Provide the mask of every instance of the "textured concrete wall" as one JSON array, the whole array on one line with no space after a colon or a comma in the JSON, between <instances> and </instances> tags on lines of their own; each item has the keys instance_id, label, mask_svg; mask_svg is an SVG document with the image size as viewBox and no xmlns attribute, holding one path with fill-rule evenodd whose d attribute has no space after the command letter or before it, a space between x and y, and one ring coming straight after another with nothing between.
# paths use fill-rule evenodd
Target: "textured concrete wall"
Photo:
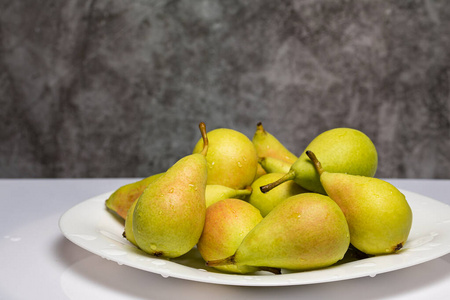
<instances>
[{"instance_id":1,"label":"textured concrete wall","mask_svg":"<svg viewBox=\"0 0 450 300\"><path fill-rule=\"evenodd\" d=\"M360 129L372 138L379 151L378 177L450 178L450 1L368 1L244 1L94 0L90 1L30 0L12 1L0 0L0 177L141 177L163 171L181 157L190 153L199 137L198 123L204 120L209 130L223 126L239 130L251 138L259 121L294 153L300 154L311 139L326 129L344 126Z\"/></svg>"}]
</instances>

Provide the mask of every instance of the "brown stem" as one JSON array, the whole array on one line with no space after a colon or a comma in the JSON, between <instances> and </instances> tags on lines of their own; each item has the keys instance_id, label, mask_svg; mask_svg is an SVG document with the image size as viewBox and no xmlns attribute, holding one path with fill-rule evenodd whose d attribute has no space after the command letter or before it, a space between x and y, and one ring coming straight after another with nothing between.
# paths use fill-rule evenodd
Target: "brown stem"
<instances>
[{"instance_id":1,"label":"brown stem","mask_svg":"<svg viewBox=\"0 0 450 300\"><path fill-rule=\"evenodd\" d=\"M210 267L215 267L229 265L236 265L235 258L235 257L233 254L232 256L222 259L208 261L207 260L206 265ZM270 272L274 274L281 274L281 270L280 268L266 267L255 267L258 269L262 271L265 271Z\"/></svg>"},{"instance_id":2,"label":"brown stem","mask_svg":"<svg viewBox=\"0 0 450 300\"><path fill-rule=\"evenodd\" d=\"M202 136L203 142L203 148L201 152L202 155L205 156L206 156L208 149L209 143L206 130L206 126L204 122L202 122L199 124L199 128Z\"/></svg>"},{"instance_id":3,"label":"brown stem","mask_svg":"<svg viewBox=\"0 0 450 300\"><path fill-rule=\"evenodd\" d=\"M316 156L312 151L308 150L307 149L306 153L309 158L310 158L313 163L315 168L319 174L320 176L324 171L321 164L318 160Z\"/></svg>"},{"instance_id":4,"label":"brown stem","mask_svg":"<svg viewBox=\"0 0 450 300\"><path fill-rule=\"evenodd\" d=\"M265 134L266 132L262 124L262 122L258 122L257 125L257 129L255 130L260 131Z\"/></svg>"},{"instance_id":5,"label":"brown stem","mask_svg":"<svg viewBox=\"0 0 450 300\"><path fill-rule=\"evenodd\" d=\"M223 259L222 259L207 261L206 264L207 266L214 267L228 265L233 265L235 264L234 255L231 256Z\"/></svg>"},{"instance_id":6,"label":"brown stem","mask_svg":"<svg viewBox=\"0 0 450 300\"><path fill-rule=\"evenodd\" d=\"M268 192L279 185L287 181L292 180L295 178L295 171L291 170L282 177L276 181L260 187L260 189L262 193L266 193Z\"/></svg>"}]
</instances>

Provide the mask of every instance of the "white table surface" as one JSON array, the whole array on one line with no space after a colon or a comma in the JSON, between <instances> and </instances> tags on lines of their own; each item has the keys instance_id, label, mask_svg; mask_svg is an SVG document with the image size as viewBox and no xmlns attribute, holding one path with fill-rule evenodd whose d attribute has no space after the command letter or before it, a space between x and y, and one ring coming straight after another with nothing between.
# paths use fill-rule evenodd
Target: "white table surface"
<instances>
[{"instance_id":1,"label":"white table surface","mask_svg":"<svg viewBox=\"0 0 450 300\"><path fill-rule=\"evenodd\" d=\"M61 215L75 205L97 195L112 191L123 185L138 180L134 178L120 179L0 179L0 299L109 299L194 299L198 300L207 299L346 299L450 299L450 254L419 265L375 276L320 284L280 287L250 287L230 286L202 283L172 278L165 278L160 275L139 270L112 262L90 253L67 240L60 231L58 222ZM450 205L450 180L429 180L387 179L398 188L418 193Z\"/></svg>"}]
</instances>

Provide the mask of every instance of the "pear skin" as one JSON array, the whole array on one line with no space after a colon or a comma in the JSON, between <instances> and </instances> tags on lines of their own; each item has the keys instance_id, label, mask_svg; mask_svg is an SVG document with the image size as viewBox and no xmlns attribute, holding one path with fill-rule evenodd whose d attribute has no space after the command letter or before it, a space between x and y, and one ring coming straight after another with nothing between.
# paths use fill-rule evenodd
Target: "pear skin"
<instances>
[{"instance_id":1,"label":"pear skin","mask_svg":"<svg viewBox=\"0 0 450 300\"><path fill-rule=\"evenodd\" d=\"M219 128L208 132L209 148L206 158L208 165L208 175L207 184L211 185L215 184L227 186L236 189L241 189L245 188L251 184L255 178L258 166L258 157L254 146L247 136L235 130L226 128ZM203 147L203 141L200 139L194 147L193 153L197 153L201 151Z\"/></svg>"},{"instance_id":2,"label":"pear skin","mask_svg":"<svg viewBox=\"0 0 450 300\"><path fill-rule=\"evenodd\" d=\"M336 203L328 197L317 193L304 193L287 198L277 206L259 223L248 233L236 251L234 255L224 259L206 262L210 266L230 265L228 264L273 268L280 268L294 270L310 270L330 266L343 258L349 246L350 239L348 226L344 214Z\"/></svg>"},{"instance_id":3,"label":"pear skin","mask_svg":"<svg viewBox=\"0 0 450 300\"><path fill-rule=\"evenodd\" d=\"M264 169L260 163L259 162L257 166L257 170L254 180L255 180L265 174L267 174L267 173Z\"/></svg>"},{"instance_id":4,"label":"pear skin","mask_svg":"<svg viewBox=\"0 0 450 300\"><path fill-rule=\"evenodd\" d=\"M221 185L207 185L205 192L206 206L207 208L211 205L221 200L228 199L228 198L243 199L247 197L252 193L252 189L250 186L245 189L235 189Z\"/></svg>"},{"instance_id":5,"label":"pear skin","mask_svg":"<svg viewBox=\"0 0 450 300\"><path fill-rule=\"evenodd\" d=\"M200 123L200 128L205 145L201 153L192 154L182 158L172 166L159 178L147 187L139 198L133 213L132 230L136 242L139 248L152 255L170 258L178 257L188 252L197 244L203 229L206 211L205 194L207 175L207 167L206 156L208 145L204 123Z\"/></svg>"},{"instance_id":6,"label":"pear skin","mask_svg":"<svg viewBox=\"0 0 450 300\"><path fill-rule=\"evenodd\" d=\"M393 253L401 249L407 240L412 224L413 215L410 207L404 195L393 185L383 180L375 178L339 173L326 172L312 151L308 151L308 154L315 163L322 183L329 197L335 201L343 211L349 225L351 239L351 243L354 247L363 252L370 255L377 255Z\"/></svg>"},{"instance_id":7,"label":"pear skin","mask_svg":"<svg viewBox=\"0 0 450 300\"><path fill-rule=\"evenodd\" d=\"M338 173L345 173L370 177L375 175L378 164L378 156L375 146L368 136L359 130L348 128L335 128L324 132L313 139L295 163L291 167L289 172L282 178L278 181L260 188L263 192L267 192L272 188L289 180L293 180L298 184L307 190L325 195L326 193L320 181L319 175L316 171L314 165L306 154L306 150L310 150L320 157L323 168L329 172Z\"/></svg>"},{"instance_id":8,"label":"pear skin","mask_svg":"<svg viewBox=\"0 0 450 300\"><path fill-rule=\"evenodd\" d=\"M253 191L249 197L248 202L260 210L262 216L264 217L275 207L280 203L286 199L297 194L308 192L293 181L287 182L273 189L267 193L262 193L259 188L261 186L266 184L277 180L285 174L279 173L269 173L262 176L253 182L252 187L251 185Z\"/></svg>"},{"instance_id":9,"label":"pear skin","mask_svg":"<svg viewBox=\"0 0 450 300\"><path fill-rule=\"evenodd\" d=\"M205 261L218 259L230 256L234 253L248 232L254 228L263 218L257 209L245 201L237 199L224 199L213 204L207 208L204 229L201 237L198 243L197 248ZM230 273L236 273L245 274L254 272L258 270L257 268L245 266L227 265L215 267L219 270Z\"/></svg>"},{"instance_id":10,"label":"pear skin","mask_svg":"<svg viewBox=\"0 0 450 300\"><path fill-rule=\"evenodd\" d=\"M136 241L134 237L132 224L133 219L133 215L136 204L138 200L139 199L136 199L128 211L127 216L125 220L125 226L123 236L124 237L130 242L134 245L137 246L137 245Z\"/></svg>"},{"instance_id":11,"label":"pear skin","mask_svg":"<svg viewBox=\"0 0 450 300\"><path fill-rule=\"evenodd\" d=\"M257 153L259 157L271 157L282 160L288 163L292 164L296 161L298 157L287 149L277 138L265 130L261 122L257 123L257 128L253 137L252 141L255 146Z\"/></svg>"},{"instance_id":12,"label":"pear skin","mask_svg":"<svg viewBox=\"0 0 450 300\"><path fill-rule=\"evenodd\" d=\"M135 200L137 200L147 186L161 176L164 173L160 173L148 177L133 183L128 184L121 187L116 190L105 202L106 207L110 210L114 212L122 218L126 219L128 211L131 206Z\"/></svg>"},{"instance_id":13,"label":"pear skin","mask_svg":"<svg viewBox=\"0 0 450 300\"><path fill-rule=\"evenodd\" d=\"M293 164L283 161L283 160L272 157L260 157L259 162L262 167L266 172L267 173L282 173L284 174L289 172L292 165Z\"/></svg>"}]
</instances>

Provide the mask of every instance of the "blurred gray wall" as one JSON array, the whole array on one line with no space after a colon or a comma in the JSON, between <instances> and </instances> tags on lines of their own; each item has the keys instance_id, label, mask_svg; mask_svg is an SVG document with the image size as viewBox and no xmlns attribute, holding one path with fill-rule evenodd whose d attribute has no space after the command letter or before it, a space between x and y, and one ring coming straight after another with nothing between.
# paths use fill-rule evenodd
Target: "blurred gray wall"
<instances>
[{"instance_id":1,"label":"blurred gray wall","mask_svg":"<svg viewBox=\"0 0 450 300\"><path fill-rule=\"evenodd\" d=\"M223 126L238 130L251 138L259 121L294 153L299 154L316 135L330 128L344 126L359 129L372 138L380 154L377 177L418 178L450 178L450 1L368 1L242 1L208 1L94 0L90 1L32 0L0 1L0 177L142 177L165 170L178 159L190 153L199 138L198 123L204 120L209 130Z\"/></svg>"}]
</instances>

